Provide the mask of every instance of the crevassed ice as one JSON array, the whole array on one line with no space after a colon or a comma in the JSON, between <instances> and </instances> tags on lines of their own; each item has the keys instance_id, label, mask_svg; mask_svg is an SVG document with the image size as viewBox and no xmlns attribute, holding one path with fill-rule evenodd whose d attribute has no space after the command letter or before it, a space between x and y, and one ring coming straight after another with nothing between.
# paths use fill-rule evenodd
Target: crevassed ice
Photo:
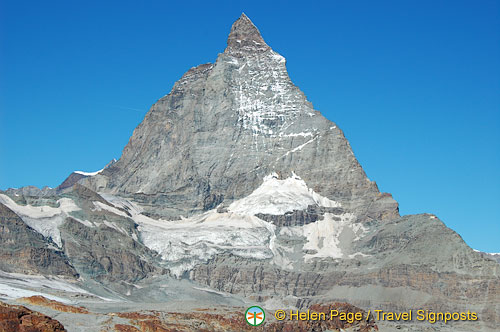
<instances>
[{"instance_id":1,"label":"crevassed ice","mask_svg":"<svg viewBox=\"0 0 500 332\"><path fill-rule=\"evenodd\" d=\"M159 253L167 266L173 274L179 277L199 264L207 261L222 253L229 253L242 257L256 259L271 259L274 264L290 269L293 265L285 251L290 249L276 244L276 226L254 216L258 213L280 215L290 211L306 209L310 205L317 205L325 207L340 207L339 203L322 196L307 187L306 182L294 173L288 178L280 180L276 172L264 177L262 185L248 196L232 203L226 213L218 213L215 209L196 216L174 221L156 220L141 214L142 207L125 199L103 194L102 196L116 206L127 209L138 226L141 241L149 248ZM348 258L351 251L342 244L341 234L347 232L353 241L357 241L364 231L363 225L352 223L353 215L346 213L336 216L327 212L324 219L303 226L283 227L281 231L297 237L306 239L303 249L311 251L303 257L307 261L313 258L329 257L334 258Z\"/></svg>"},{"instance_id":2,"label":"crevassed ice","mask_svg":"<svg viewBox=\"0 0 500 332\"><path fill-rule=\"evenodd\" d=\"M243 216L230 213L217 213L214 209L201 215L177 221L157 221L141 215L132 217L138 224L142 242L149 248L159 253L174 275L179 276L188 271L198 264L206 261L218 254L224 252L230 252L234 255L256 259L264 259L271 258L274 238L274 226L254 216Z\"/></svg>"},{"instance_id":3,"label":"crevassed ice","mask_svg":"<svg viewBox=\"0 0 500 332\"><path fill-rule=\"evenodd\" d=\"M174 275L180 277L183 273L223 252L228 252L237 256L255 259L267 259L272 257L275 238L275 226L254 216L234 214L230 212L226 213L219 213L215 210L211 210L199 215L174 221L156 220L141 214L142 208L137 204L126 199L108 194L101 194L107 201L116 206L127 210L138 227L140 239L145 246L160 254L166 265ZM104 209L106 205L101 203L100 207ZM107 205L106 209L113 209Z\"/></svg>"},{"instance_id":4,"label":"crevassed ice","mask_svg":"<svg viewBox=\"0 0 500 332\"><path fill-rule=\"evenodd\" d=\"M294 210L304 210L310 205L317 205L325 207L339 207L340 203L331 200L318 194L311 189L307 187L306 182L294 173L289 178L282 180L278 179L278 175L274 173L264 177L262 184L248 196L234 202L229 206L228 210L235 213L246 215L254 215L258 213L276 215L281 215Z\"/></svg>"}]
</instances>

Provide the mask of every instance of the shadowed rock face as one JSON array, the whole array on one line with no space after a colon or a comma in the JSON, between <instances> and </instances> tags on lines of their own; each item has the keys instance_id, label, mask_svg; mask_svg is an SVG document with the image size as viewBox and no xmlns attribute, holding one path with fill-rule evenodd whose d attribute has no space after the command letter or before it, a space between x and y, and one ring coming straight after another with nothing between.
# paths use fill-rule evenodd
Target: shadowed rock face
<instances>
[{"instance_id":1,"label":"shadowed rock face","mask_svg":"<svg viewBox=\"0 0 500 332\"><path fill-rule=\"evenodd\" d=\"M65 250L68 256L79 270L95 279L103 281L115 283L126 282L134 282L154 273L161 273L161 269L154 266L153 262L144 259L149 256L152 261L151 254L148 249L135 241L130 237L110 227L89 228L68 217L67 221L61 228L63 234L67 234L68 239L65 243Z\"/></svg>"},{"instance_id":2,"label":"shadowed rock face","mask_svg":"<svg viewBox=\"0 0 500 332\"><path fill-rule=\"evenodd\" d=\"M332 213L336 215L341 215L344 211L340 208L328 208L310 205L304 210L295 210L281 215L265 214L261 213L254 215L259 218L266 221L271 222L275 225L280 227L287 226L301 226L320 220L324 219L324 214L327 212Z\"/></svg>"},{"instance_id":3,"label":"shadowed rock face","mask_svg":"<svg viewBox=\"0 0 500 332\"><path fill-rule=\"evenodd\" d=\"M8 272L13 272L29 274L45 274L62 275L72 277L78 277L78 274L66 256L63 251L54 249L43 236L24 223L20 217L4 205L0 203L0 270Z\"/></svg>"}]
</instances>

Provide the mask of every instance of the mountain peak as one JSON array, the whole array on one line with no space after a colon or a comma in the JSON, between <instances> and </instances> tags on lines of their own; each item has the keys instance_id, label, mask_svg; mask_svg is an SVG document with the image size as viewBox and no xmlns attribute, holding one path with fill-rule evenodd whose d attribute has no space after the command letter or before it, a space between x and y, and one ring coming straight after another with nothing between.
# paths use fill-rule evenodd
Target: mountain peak
<instances>
[{"instance_id":1,"label":"mountain peak","mask_svg":"<svg viewBox=\"0 0 500 332\"><path fill-rule=\"evenodd\" d=\"M227 42L227 46L225 53L240 57L247 54L264 52L270 49L270 48L265 42L258 29L248 17L243 12L240 17L233 23Z\"/></svg>"}]
</instances>

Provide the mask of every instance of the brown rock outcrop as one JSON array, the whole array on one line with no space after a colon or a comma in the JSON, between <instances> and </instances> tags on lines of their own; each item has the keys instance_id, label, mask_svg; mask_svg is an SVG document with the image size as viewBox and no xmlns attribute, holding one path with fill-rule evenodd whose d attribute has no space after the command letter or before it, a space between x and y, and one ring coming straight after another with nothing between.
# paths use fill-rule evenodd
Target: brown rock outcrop
<instances>
[{"instance_id":1,"label":"brown rock outcrop","mask_svg":"<svg viewBox=\"0 0 500 332\"><path fill-rule=\"evenodd\" d=\"M32 297L27 297L19 299L20 302L47 307L58 311L65 312L78 313L87 314L90 312L86 308L68 305L57 301L48 299L42 296L30 296Z\"/></svg>"},{"instance_id":2,"label":"brown rock outcrop","mask_svg":"<svg viewBox=\"0 0 500 332\"><path fill-rule=\"evenodd\" d=\"M273 320L272 312L268 312L268 319L263 325L256 327L250 326L245 322L243 313L244 309L240 311L233 311L220 313L208 312L210 309L196 310L199 312L177 313L152 312L147 314L140 312L114 313L111 315L129 319L129 324L116 324L114 327L115 331L122 332L147 332L151 331L160 332L172 332L176 331L195 332L199 332L220 331L224 332L237 331L305 332L330 331L339 331L346 328L355 327L360 332L378 331L378 328L371 314L368 320L366 318L367 313L361 309L347 303L332 303L324 305L314 305L310 307L311 312L326 313L327 320L317 321L292 321L288 320L282 321L277 321ZM336 318L330 320L330 310L336 310L340 313L361 313L364 320L351 323L347 321Z\"/></svg>"},{"instance_id":3,"label":"brown rock outcrop","mask_svg":"<svg viewBox=\"0 0 500 332\"><path fill-rule=\"evenodd\" d=\"M63 325L58 321L22 306L10 305L0 302L0 331L5 332L61 332L66 331Z\"/></svg>"}]
</instances>

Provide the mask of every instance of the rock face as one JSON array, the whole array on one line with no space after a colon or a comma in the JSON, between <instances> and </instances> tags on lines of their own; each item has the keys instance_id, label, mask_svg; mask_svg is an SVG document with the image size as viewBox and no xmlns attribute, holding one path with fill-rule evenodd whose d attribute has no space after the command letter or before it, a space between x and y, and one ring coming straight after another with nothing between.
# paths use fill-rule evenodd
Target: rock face
<instances>
[{"instance_id":1,"label":"rock face","mask_svg":"<svg viewBox=\"0 0 500 332\"><path fill-rule=\"evenodd\" d=\"M465 302L468 308L472 308L488 321L497 321L499 317L495 307L500 298L500 289L498 282L499 265L490 260L481 258L476 252L466 246L460 237L430 215L418 215L391 220L378 227L373 227L371 233L356 242L354 251L361 253L350 259L334 260L327 259L311 261L305 264L300 262L292 264L292 268L283 269L275 265L264 265L250 259L243 259L232 256L219 256L207 264L199 265L191 272L191 278L210 287L221 291L249 296L258 301L265 301L277 297L285 298L293 294L289 301L292 306L306 307L330 294L338 298L361 305L388 309L418 309L425 305L444 311L460 311ZM284 247L290 236L278 236L275 245ZM407 289L405 296L388 295L398 289ZM292 260L295 253L291 252L285 259ZM435 244L443 242L446 246ZM485 303L496 303L491 306Z\"/></svg>"},{"instance_id":2,"label":"rock face","mask_svg":"<svg viewBox=\"0 0 500 332\"><path fill-rule=\"evenodd\" d=\"M75 184L81 179L87 177L84 175L79 173L75 173L73 172L66 178L64 182L60 184L57 188L59 190L63 190L69 188Z\"/></svg>"},{"instance_id":3,"label":"rock face","mask_svg":"<svg viewBox=\"0 0 500 332\"><path fill-rule=\"evenodd\" d=\"M89 173L90 172L75 171L70 174L56 189L56 192L60 193L71 187L81 180L81 179L98 174L115 163L117 161L113 158L102 170L98 171Z\"/></svg>"},{"instance_id":4,"label":"rock face","mask_svg":"<svg viewBox=\"0 0 500 332\"><path fill-rule=\"evenodd\" d=\"M307 308L318 303L347 302L365 309L403 310L429 308L435 311L476 311L480 318L479 328L491 328L500 324L500 266L493 256L476 252L434 215L399 216L397 204L389 193L380 193L375 183L369 180L356 159L342 131L318 112L288 77L285 59L270 48L252 22L243 14L232 26L225 51L213 63L191 68L174 86L169 94L157 101L134 132L120 159L95 173L75 172L57 189L28 187L0 192L0 267L1 271L50 276L62 275L75 279L84 297L105 296L128 303L156 302L185 304L195 298L214 303L258 303L266 308ZM114 328L121 331L146 330L148 324L163 324L158 316L155 321L132 326L119 321ZM329 327L304 324L304 331L321 330ZM275 325L275 331L289 331L292 326ZM15 276L9 275L9 287L17 286ZM368 322L361 330L377 329ZM329 309L318 304L317 310Z\"/></svg>"},{"instance_id":5,"label":"rock face","mask_svg":"<svg viewBox=\"0 0 500 332\"><path fill-rule=\"evenodd\" d=\"M22 219L11 210L4 205L0 203L0 270L8 272L13 272L29 274L44 274L63 275L76 278L78 274L66 256L63 251L58 250L49 244L47 240L41 235L24 223Z\"/></svg>"},{"instance_id":6,"label":"rock face","mask_svg":"<svg viewBox=\"0 0 500 332\"><path fill-rule=\"evenodd\" d=\"M397 203L389 196L380 194L375 183L368 180L340 129L314 109L301 91L291 82L286 69L286 60L266 44L258 30L246 16L242 15L232 26L226 49L213 64L205 64L191 69L175 84L171 92L154 104L143 121L135 130L119 161L98 175L88 179L86 184L95 190L132 197L147 204L154 204L154 213L169 218L195 214L212 208L223 202L228 204L249 194L261 184L264 176L276 172L286 177L293 171L318 193L341 203L347 208L355 210L360 219L383 219L397 216Z\"/></svg>"}]
</instances>

